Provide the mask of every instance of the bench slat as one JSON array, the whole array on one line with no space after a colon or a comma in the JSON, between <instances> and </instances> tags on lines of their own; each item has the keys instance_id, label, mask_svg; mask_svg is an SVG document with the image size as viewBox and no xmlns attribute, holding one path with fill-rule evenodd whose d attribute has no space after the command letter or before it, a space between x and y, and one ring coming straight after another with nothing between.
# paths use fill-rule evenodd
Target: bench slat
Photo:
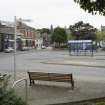
<instances>
[{"instance_id":1,"label":"bench slat","mask_svg":"<svg viewBox=\"0 0 105 105\"><path fill-rule=\"evenodd\" d=\"M49 80L49 78L47 77L31 77L31 80Z\"/></svg>"}]
</instances>

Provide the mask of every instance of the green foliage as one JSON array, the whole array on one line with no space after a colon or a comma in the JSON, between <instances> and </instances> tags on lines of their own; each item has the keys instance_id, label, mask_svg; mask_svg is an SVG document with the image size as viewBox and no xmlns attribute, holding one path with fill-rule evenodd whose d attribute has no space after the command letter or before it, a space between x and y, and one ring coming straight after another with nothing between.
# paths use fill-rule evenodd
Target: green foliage
<instances>
[{"instance_id":1,"label":"green foliage","mask_svg":"<svg viewBox=\"0 0 105 105\"><path fill-rule=\"evenodd\" d=\"M74 40L75 38L75 36L71 34L68 34L68 40Z\"/></svg>"},{"instance_id":2,"label":"green foliage","mask_svg":"<svg viewBox=\"0 0 105 105\"><path fill-rule=\"evenodd\" d=\"M98 31L97 33L96 31L97 41L97 42L104 41L105 41L105 32L102 32Z\"/></svg>"},{"instance_id":3,"label":"green foliage","mask_svg":"<svg viewBox=\"0 0 105 105\"><path fill-rule=\"evenodd\" d=\"M9 81L10 76L5 75L7 74L1 75L1 72L0 74L0 96L2 92L3 94L6 90L7 92L8 83L8 79Z\"/></svg>"},{"instance_id":4,"label":"green foliage","mask_svg":"<svg viewBox=\"0 0 105 105\"><path fill-rule=\"evenodd\" d=\"M87 104L86 105L105 105L105 102L89 103ZM85 104L84 105L85 105Z\"/></svg>"},{"instance_id":5,"label":"green foliage","mask_svg":"<svg viewBox=\"0 0 105 105\"><path fill-rule=\"evenodd\" d=\"M74 24L75 25L70 25L70 29L71 33L75 38L77 40L95 40L96 38L96 34L95 33L97 29L92 26L88 23L83 23L83 21L80 21Z\"/></svg>"},{"instance_id":6,"label":"green foliage","mask_svg":"<svg viewBox=\"0 0 105 105\"><path fill-rule=\"evenodd\" d=\"M101 103L96 103L92 105L105 105L105 102L99 102Z\"/></svg>"},{"instance_id":7,"label":"green foliage","mask_svg":"<svg viewBox=\"0 0 105 105\"><path fill-rule=\"evenodd\" d=\"M10 76L6 75L7 74L3 75L0 74L0 105L26 105L26 103L22 101L22 99L16 96L13 90L13 89L8 88L8 84Z\"/></svg>"},{"instance_id":8,"label":"green foliage","mask_svg":"<svg viewBox=\"0 0 105 105\"><path fill-rule=\"evenodd\" d=\"M80 105L105 105L105 102L87 102L79 104Z\"/></svg>"},{"instance_id":9,"label":"green foliage","mask_svg":"<svg viewBox=\"0 0 105 105\"><path fill-rule=\"evenodd\" d=\"M0 104L1 105L26 105L25 102L22 101L21 98L17 97L14 93L12 89L11 91L7 91L5 92L1 95L0 96L0 101L1 99Z\"/></svg>"},{"instance_id":10,"label":"green foliage","mask_svg":"<svg viewBox=\"0 0 105 105\"><path fill-rule=\"evenodd\" d=\"M65 28L56 27L58 28L55 28L51 38L52 38L52 42L54 43L55 42L60 44L61 43L65 43L67 40L67 35L64 29Z\"/></svg>"},{"instance_id":11,"label":"green foliage","mask_svg":"<svg viewBox=\"0 0 105 105\"><path fill-rule=\"evenodd\" d=\"M51 33L50 29L46 28L44 28L36 30L38 31L42 34L45 33L50 34Z\"/></svg>"},{"instance_id":12,"label":"green foliage","mask_svg":"<svg viewBox=\"0 0 105 105\"><path fill-rule=\"evenodd\" d=\"M73 1L77 3L81 6L79 7L86 11L88 11L88 13L96 14L99 13L101 15L105 15L105 0L75 0Z\"/></svg>"}]
</instances>

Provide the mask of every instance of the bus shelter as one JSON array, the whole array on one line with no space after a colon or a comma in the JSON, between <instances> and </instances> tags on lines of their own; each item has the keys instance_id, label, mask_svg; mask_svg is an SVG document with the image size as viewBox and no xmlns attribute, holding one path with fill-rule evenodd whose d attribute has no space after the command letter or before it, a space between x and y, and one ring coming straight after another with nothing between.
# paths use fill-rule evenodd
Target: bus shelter
<instances>
[{"instance_id":1,"label":"bus shelter","mask_svg":"<svg viewBox=\"0 0 105 105\"><path fill-rule=\"evenodd\" d=\"M76 56L81 55L86 55L84 56L89 55L93 56L93 44L92 40L69 40L68 42L69 54L72 55L78 55Z\"/></svg>"}]
</instances>

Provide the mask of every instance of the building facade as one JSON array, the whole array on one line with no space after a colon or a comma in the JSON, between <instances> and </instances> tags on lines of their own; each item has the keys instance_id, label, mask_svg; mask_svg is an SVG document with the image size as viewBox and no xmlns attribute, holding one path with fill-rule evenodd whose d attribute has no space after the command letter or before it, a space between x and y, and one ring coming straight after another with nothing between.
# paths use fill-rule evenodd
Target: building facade
<instances>
[{"instance_id":1,"label":"building facade","mask_svg":"<svg viewBox=\"0 0 105 105\"><path fill-rule=\"evenodd\" d=\"M10 27L4 26L6 27L1 27L0 30L0 43L1 41L0 46L0 51L3 51L9 47L14 48L14 27ZM17 31L17 37L23 35ZM17 46L17 50L19 46L19 44L18 39L16 42L17 42L16 44Z\"/></svg>"},{"instance_id":2,"label":"building facade","mask_svg":"<svg viewBox=\"0 0 105 105\"><path fill-rule=\"evenodd\" d=\"M20 21L17 21L17 25L16 40L16 46L18 50L21 50L25 48L23 47L31 48L35 48L35 30L34 28L29 26L25 24ZM9 24L11 23L8 24L8 22L4 22L0 21L0 51L2 51L7 48L10 47L14 48L14 32L15 34L14 29L15 31L14 27L14 24L13 23Z\"/></svg>"},{"instance_id":3,"label":"building facade","mask_svg":"<svg viewBox=\"0 0 105 105\"><path fill-rule=\"evenodd\" d=\"M18 21L17 26L18 31L21 33L22 33L21 40L21 45L23 49L25 47L30 48L35 48L35 28L33 28L25 24L20 21Z\"/></svg>"},{"instance_id":4,"label":"building facade","mask_svg":"<svg viewBox=\"0 0 105 105\"><path fill-rule=\"evenodd\" d=\"M35 48L37 49L41 49L43 44L43 39L39 31L36 31L35 40Z\"/></svg>"}]
</instances>

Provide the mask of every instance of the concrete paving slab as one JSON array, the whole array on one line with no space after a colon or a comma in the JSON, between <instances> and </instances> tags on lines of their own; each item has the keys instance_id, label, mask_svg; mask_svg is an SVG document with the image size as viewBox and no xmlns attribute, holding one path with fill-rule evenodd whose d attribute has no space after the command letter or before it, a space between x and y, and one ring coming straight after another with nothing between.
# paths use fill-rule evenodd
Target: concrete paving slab
<instances>
[{"instance_id":1,"label":"concrete paving slab","mask_svg":"<svg viewBox=\"0 0 105 105\"><path fill-rule=\"evenodd\" d=\"M29 105L48 105L58 103L62 103L78 101L83 100L87 100L87 99L103 97L105 96L105 83L94 82L88 81L83 81L75 80L75 88L72 92L71 88L71 84L66 83L50 82L38 81L37 80L36 85L32 86L28 86L28 101ZM24 98L25 96L25 88L23 83L18 84L15 88L16 92L19 96L20 96Z\"/></svg>"}]
</instances>

